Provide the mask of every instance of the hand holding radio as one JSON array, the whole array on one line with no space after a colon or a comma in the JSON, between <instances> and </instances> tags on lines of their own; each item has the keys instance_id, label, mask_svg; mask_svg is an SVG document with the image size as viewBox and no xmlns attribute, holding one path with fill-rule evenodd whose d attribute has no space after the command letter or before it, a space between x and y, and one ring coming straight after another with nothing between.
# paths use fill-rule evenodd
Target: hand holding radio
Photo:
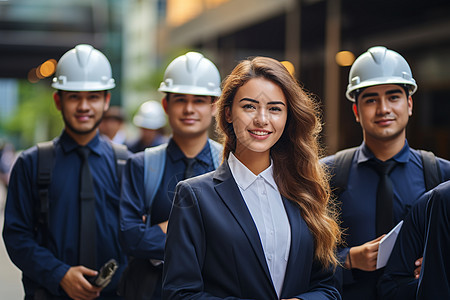
<instances>
[{"instance_id":1,"label":"hand holding radio","mask_svg":"<svg viewBox=\"0 0 450 300\"><path fill-rule=\"evenodd\" d=\"M89 282L93 285L98 287L105 288L110 282L112 278L118 267L118 266L117 262L113 259L111 259L102 266L97 275L88 279Z\"/></svg>"}]
</instances>

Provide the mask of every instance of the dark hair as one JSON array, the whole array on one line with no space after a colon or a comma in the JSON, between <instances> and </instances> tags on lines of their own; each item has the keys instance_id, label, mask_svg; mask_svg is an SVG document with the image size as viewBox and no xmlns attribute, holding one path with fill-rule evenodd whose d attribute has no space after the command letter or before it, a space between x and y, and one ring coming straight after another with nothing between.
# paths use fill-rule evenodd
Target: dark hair
<instances>
[{"instance_id":1,"label":"dark hair","mask_svg":"<svg viewBox=\"0 0 450 300\"><path fill-rule=\"evenodd\" d=\"M59 97L62 97L62 92L80 92L78 91L69 91L61 90L57 90L57 95L58 93ZM104 92L104 96L106 97L106 95L110 92L107 90L102 91Z\"/></svg>"},{"instance_id":2,"label":"dark hair","mask_svg":"<svg viewBox=\"0 0 450 300\"><path fill-rule=\"evenodd\" d=\"M393 84L400 86L405 92L407 98L408 98L410 94L413 87L409 85L405 84ZM368 87L363 88L357 89L351 93L353 94L355 100L355 104L358 105L358 98L361 93Z\"/></svg>"},{"instance_id":3,"label":"dark hair","mask_svg":"<svg viewBox=\"0 0 450 300\"><path fill-rule=\"evenodd\" d=\"M200 96L207 97L211 97L211 102L214 103L217 99L217 97L216 96L204 95L197 95ZM165 97L168 102L169 100L169 96L172 94L176 94L171 92L166 92L166 96ZM186 95L191 95L189 94L188 94L180 93Z\"/></svg>"},{"instance_id":4,"label":"dark hair","mask_svg":"<svg viewBox=\"0 0 450 300\"><path fill-rule=\"evenodd\" d=\"M271 81L280 87L286 98L288 113L285 128L280 138L270 151L273 162L274 178L281 194L298 205L302 215L314 237L315 243L315 257L326 266L332 264L337 266L336 247L342 236L336 221L337 217L330 200L330 189L326 172L319 160L319 150L318 135L321 129L318 107L313 98L309 96L281 63L274 59L265 57L254 57L256 58L241 61L224 81L222 94L217 103L217 130L222 139L224 147L223 154L225 160L236 148L236 138L232 123L228 123L226 119L226 111L231 109L235 95L238 89L253 78L263 78Z\"/></svg>"}]
</instances>

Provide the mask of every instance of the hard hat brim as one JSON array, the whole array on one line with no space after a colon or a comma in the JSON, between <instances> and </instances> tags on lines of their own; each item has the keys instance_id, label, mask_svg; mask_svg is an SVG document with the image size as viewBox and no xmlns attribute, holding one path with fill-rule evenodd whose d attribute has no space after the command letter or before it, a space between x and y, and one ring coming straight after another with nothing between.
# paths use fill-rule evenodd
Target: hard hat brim
<instances>
[{"instance_id":1,"label":"hard hat brim","mask_svg":"<svg viewBox=\"0 0 450 300\"><path fill-rule=\"evenodd\" d=\"M411 87L410 91L410 95L414 94L416 92L417 88L417 84L415 84L415 80L413 83L411 80L407 80L399 77L382 77L378 78L374 78L370 80L366 80L363 82L359 84L355 85L349 84L347 88L346 95L347 99L353 102L355 102L354 96L353 92L359 89L375 86L379 85L392 84L403 85L407 85Z\"/></svg>"},{"instance_id":2,"label":"hard hat brim","mask_svg":"<svg viewBox=\"0 0 450 300\"><path fill-rule=\"evenodd\" d=\"M222 94L220 89L210 90L206 88L197 87L185 86L180 85L169 87L165 86L163 82L158 90L160 92L166 93L187 94L193 95L208 96L218 97Z\"/></svg>"},{"instance_id":3,"label":"hard hat brim","mask_svg":"<svg viewBox=\"0 0 450 300\"><path fill-rule=\"evenodd\" d=\"M66 91L96 91L109 90L114 88L116 83L112 82L106 84L99 82L98 83L92 82L84 83L86 82L68 82L64 84L60 84L59 82L54 82L51 86L56 89Z\"/></svg>"}]
</instances>

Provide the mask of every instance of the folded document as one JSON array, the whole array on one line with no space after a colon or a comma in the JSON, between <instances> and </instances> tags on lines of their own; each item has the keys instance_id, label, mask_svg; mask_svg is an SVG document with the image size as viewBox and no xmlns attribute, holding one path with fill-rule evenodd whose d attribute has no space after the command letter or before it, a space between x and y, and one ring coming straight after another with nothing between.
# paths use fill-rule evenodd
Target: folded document
<instances>
[{"instance_id":1,"label":"folded document","mask_svg":"<svg viewBox=\"0 0 450 300\"><path fill-rule=\"evenodd\" d=\"M403 221L400 221L388 234L381 239L378 250L377 263L376 269L377 268L378 269L383 267L386 265L395 244L398 234L399 233L403 223Z\"/></svg>"}]
</instances>

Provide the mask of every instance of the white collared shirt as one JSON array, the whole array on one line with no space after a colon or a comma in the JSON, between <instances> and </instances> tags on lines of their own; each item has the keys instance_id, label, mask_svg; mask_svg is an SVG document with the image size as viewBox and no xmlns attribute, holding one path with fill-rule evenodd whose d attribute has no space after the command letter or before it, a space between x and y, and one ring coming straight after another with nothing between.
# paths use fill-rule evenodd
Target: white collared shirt
<instances>
[{"instance_id":1,"label":"white collared shirt","mask_svg":"<svg viewBox=\"0 0 450 300\"><path fill-rule=\"evenodd\" d=\"M273 177L272 161L269 167L258 175L254 174L231 153L230 154L228 160L229 167L252 217L258 231L271 277L278 296L279 298L283 284L290 249L291 237L291 230L289 222L281 196Z\"/></svg>"}]
</instances>

